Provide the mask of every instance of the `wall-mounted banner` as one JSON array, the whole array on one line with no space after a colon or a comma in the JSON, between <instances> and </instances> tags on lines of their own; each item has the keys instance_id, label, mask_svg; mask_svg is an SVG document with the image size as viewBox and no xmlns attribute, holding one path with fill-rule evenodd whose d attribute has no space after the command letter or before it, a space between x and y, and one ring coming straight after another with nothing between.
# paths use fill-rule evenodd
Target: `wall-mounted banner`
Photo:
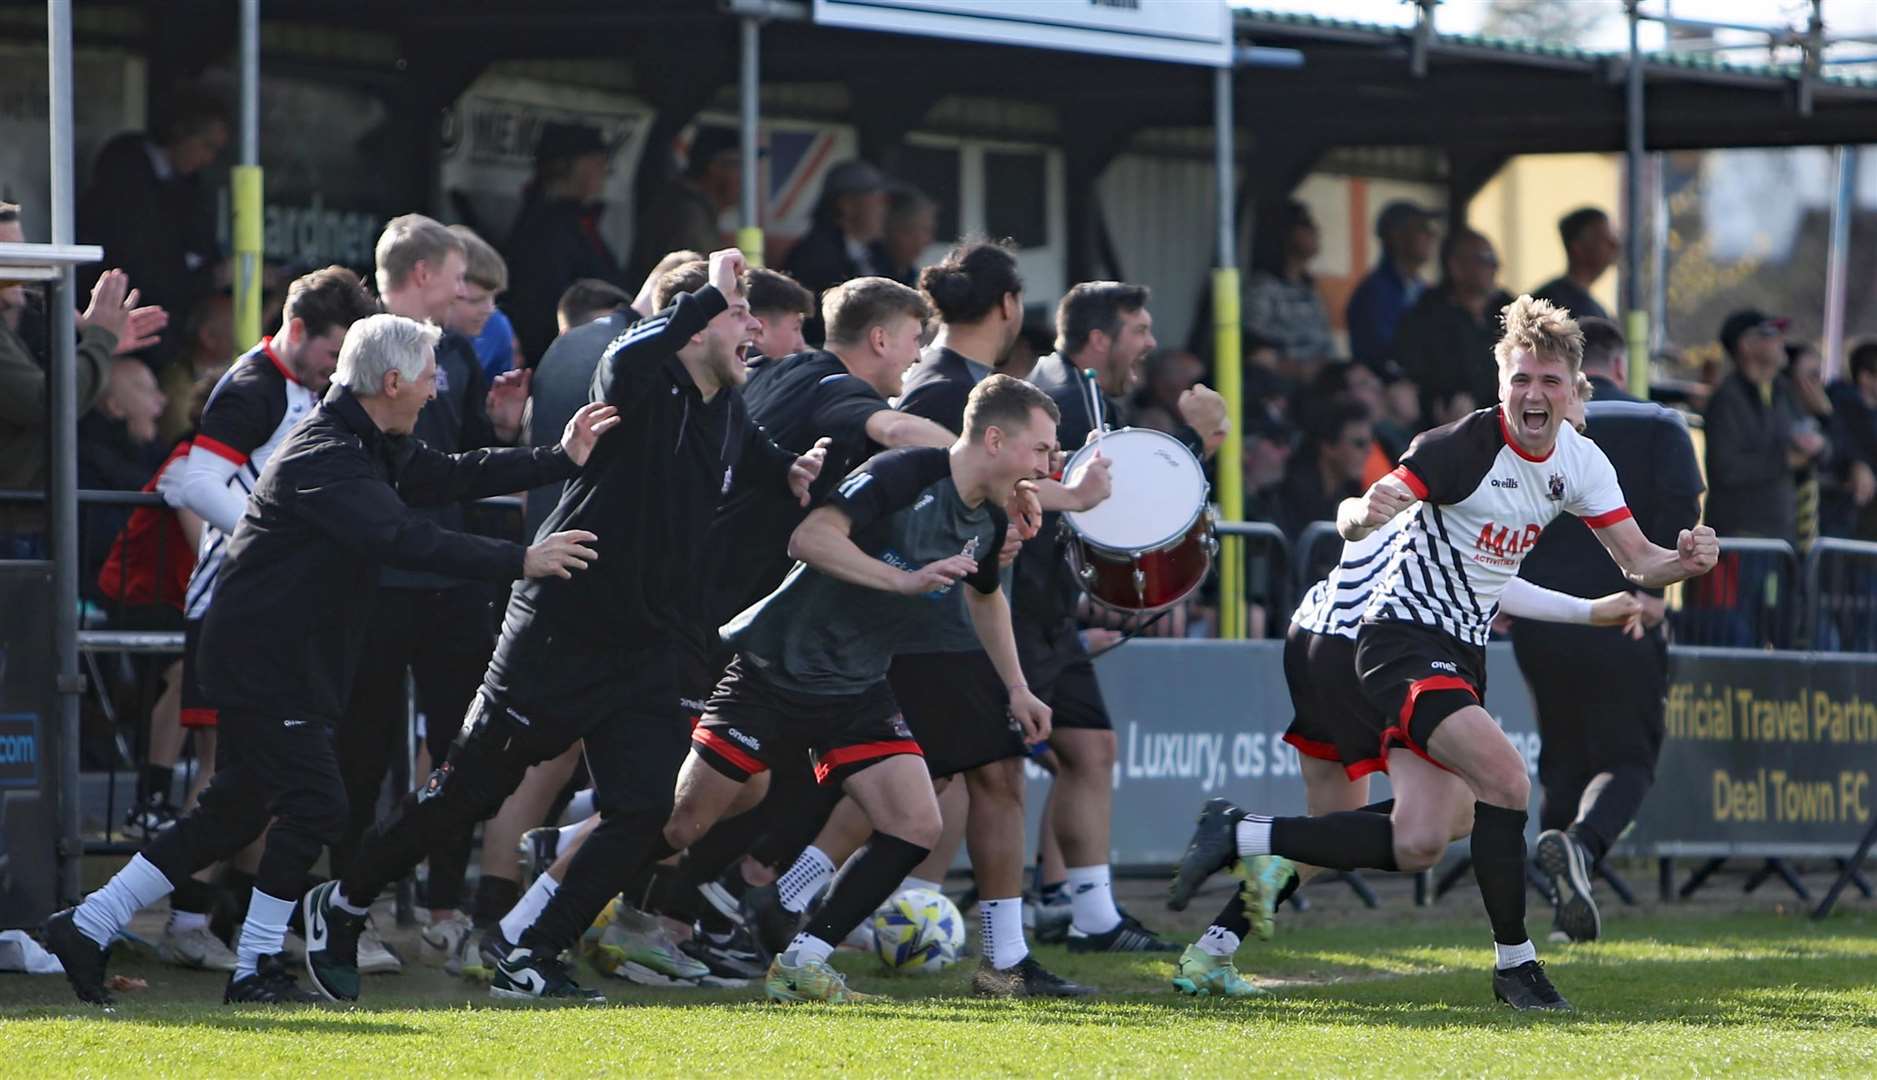
<instances>
[{"instance_id":1,"label":"wall-mounted banner","mask_svg":"<svg viewBox=\"0 0 1877 1080\"><path fill-rule=\"evenodd\" d=\"M1655 786L1628 841L1634 846L1661 854L1848 857L1877 807L1877 669L1868 656L1837 654L1779 654L1733 649L1679 648L1672 653L1664 745Z\"/></svg>"},{"instance_id":2,"label":"wall-mounted banner","mask_svg":"<svg viewBox=\"0 0 1877 1080\"><path fill-rule=\"evenodd\" d=\"M813 17L817 23L834 26L1219 67L1231 65L1233 46L1231 12L1226 0L1000 0L994 4L983 0L814 0Z\"/></svg>"}]
</instances>

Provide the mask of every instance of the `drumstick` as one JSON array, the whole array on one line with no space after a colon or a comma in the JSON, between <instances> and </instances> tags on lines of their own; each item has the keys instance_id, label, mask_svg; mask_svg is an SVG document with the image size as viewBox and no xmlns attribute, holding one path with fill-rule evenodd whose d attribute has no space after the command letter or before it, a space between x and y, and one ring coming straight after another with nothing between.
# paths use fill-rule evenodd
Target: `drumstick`
<instances>
[{"instance_id":1,"label":"drumstick","mask_svg":"<svg viewBox=\"0 0 1877 1080\"><path fill-rule=\"evenodd\" d=\"M1086 384L1085 389L1090 406L1090 413L1095 442L1098 448L1102 437L1103 427L1101 396L1096 371L1091 368L1083 371Z\"/></svg>"}]
</instances>

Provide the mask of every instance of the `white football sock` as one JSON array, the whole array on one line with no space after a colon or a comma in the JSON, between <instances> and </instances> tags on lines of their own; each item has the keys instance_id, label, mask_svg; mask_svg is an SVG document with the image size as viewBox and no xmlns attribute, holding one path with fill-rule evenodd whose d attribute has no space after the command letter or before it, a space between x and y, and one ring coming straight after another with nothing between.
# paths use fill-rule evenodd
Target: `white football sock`
<instances>
[{"instance_id":1,"label":"white football sock","mask_svg":"<svg viewBox=\"0 0 1877 1080\"><path fill-rule=\"evenodd\" d=\"M1209 927L1196 943L1197 948L1210 955L1223 958L1233 956L1241 944L1241 940L1238 934L1218 925L1214 925Z\"/></svg>"},{"instance_id":2,"label":"white football sock","mask_svg":"<svg viewBox=\"0 0 1877 1080\"><path fill-rule=\"evenodd\" d=\"M1238 822L1235 828L1235 834L1238 854L1242 857L1250 857L1272 854L1271 845L1272 818L1261 816L1249 816Z\"/></svg>"},{"instance_id":3,"label":"white football sock","mask_svg":"<svg viewBox=\"0 0 1877 1080\"><path fill-rule=\"evenodd\" d=\"M1022 961L1029 951L1025 941L1022 920L1022 901L1020 897L979 901L984 954L994 969L1007 970Z\"/></svg>"},{"instance_id":4,"label":"white football sock","mask_svg":"<svg viewBox=\"0 0 1877 1080\"><path fill-rule=\"evenodd\" d=\"M297 900L278 898L265 893L257 887L252 890L250 906L239 937L237 951L237 967L234 973L234 980L240 980L256 973L258 959L262 956L280 953L290 917Z\"/></svg>"},{"instance_id":5,"label":"white football sock","mask_svg":"<svg viewBox=\"0 0 1877 1080\"><path fill-rule=\"evenodd\" d=\"M101 947L108 946L119 931L128 926L137 911L169 894L174 888L167 878L141 854L137 854L106 885L87 896L74 912L74 924L86 936Z\"/></svg>"},{"instance_id":6,"label":"white football sock","mask_svg":"<svg viewBox=\"0 0 1877 1080\"><path fill-rule=\"evenodd\" d=\"M1529 939L1519 944L1509 946L1495 942L1496 958L1496 967L1500 970L1506 970L1527 962L1536 961L1536 952L1533 944Z\"/></svg>"},{"instance_id":7,"label":"white football sock","mask_svg":"<svg viewBox=\"0 0 1877 1080\"><path fill-rule=\"evenodd\" d=\"M500 920L499 926L504 940L512 944L519 942L523 933L532 925L558 888L558 883L550 873L543 873L537 878L509 912Z\"/></svg>"},{"instance_id":8,"label":"white football sock","mask_svg":"<svg viewBox=\"0 0 1877 1080\"><path fill-rule=\"evenodd\" d=\"M809 845L777 882L778 893L782 907L786 910L798 914L806 910L807 906L833 877L835 868L830 858L816 846Z\"/></svg>"},{"instance_id":9,"label":"white football sock","mask_svg":"<svg viewBox=\"0 0 1877 1080\"><path fill-rule=\"evenodd\" d=\"M1072 923L1074 928L1085 934L1096 935L1109 932L1121 923L1122 918L1113 901L1110 867L1106 864L1067 868L1067 887L1072 907Z\"/></svg>"},{"instance_id":10,"label":"white football sock","mask_svg":"<svg viewBox=\"0 0 1877 1080\"><path fill-rule=\"evenodd\" d=\"M803 931L795 937L786 951L790 965L799 967L808 962L826 962L835 950L833 945Z\"/></svg>"}]
</instances>

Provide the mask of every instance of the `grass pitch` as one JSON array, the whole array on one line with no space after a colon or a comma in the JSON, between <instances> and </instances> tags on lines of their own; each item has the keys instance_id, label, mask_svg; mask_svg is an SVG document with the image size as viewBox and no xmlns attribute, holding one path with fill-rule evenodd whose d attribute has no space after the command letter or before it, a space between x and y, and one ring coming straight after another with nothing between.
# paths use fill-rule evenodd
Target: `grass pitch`
<instances>
[{"instance_id":1,"label":"grass pitch","mask_svg":"<svg viewBox=\"0 0 1877 1080\"><path fill-rule=\"evenodd\" d=\"M419 962L398 976L368 977L359 1008L231 1009L218 1004L223 977L180 972L143 960L113 960L113 970L148 978L149 990L125 995L111 1017L81 1011L59 978L0 977L0 1053L9 1076L119 1075L353 1077L387 1074L474 1076L563 1075L771 1076L792 1074L971 1076L1010 1075L1403 1076L1877 1076L1877 916L1861 909L1820 924L1781 914L1660 913L1609 920L1604 943L1576 947L1539 945L1558 986L1580 1009L1573 1016L1519 1016L1493 1002L1486 970L1491 954L1477 915L1396 912L1281 925L1278 940L1242 949L1239 966L1274 991L1268 998L1244 1001L1192 1000L1169 991L1170 957L1072 957L1057 946L1037 950L1045 965L1111 993L1087 1003L987 1002L968 997L968 966L927 977L885 977L869 957L842 955L856 987L891 1000L850 1008L768 1005L750 991L648 992L583 973L613 998L615 1008L541 1008L491 1004L484 993Z\"/></svg>"}]
</instances>

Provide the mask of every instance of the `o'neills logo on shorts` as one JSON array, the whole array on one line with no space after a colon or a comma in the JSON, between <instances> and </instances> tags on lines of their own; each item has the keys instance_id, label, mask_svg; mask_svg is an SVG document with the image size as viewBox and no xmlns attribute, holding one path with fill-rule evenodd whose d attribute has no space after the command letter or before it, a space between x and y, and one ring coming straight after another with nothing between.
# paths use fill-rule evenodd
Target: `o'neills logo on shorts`
<instances>
[{"instance_id":1,"label":"o'neills logo on shorts","mask_svg":"<svg viewBox=\"0 0 1877 1080\"><path fill-rule=\"evenodd\" d=\"M723 729L723 733L728 737L742 744L750 749L760 751L761 747L760 740L733 727Z\"/></svg>"}]
</instances>

